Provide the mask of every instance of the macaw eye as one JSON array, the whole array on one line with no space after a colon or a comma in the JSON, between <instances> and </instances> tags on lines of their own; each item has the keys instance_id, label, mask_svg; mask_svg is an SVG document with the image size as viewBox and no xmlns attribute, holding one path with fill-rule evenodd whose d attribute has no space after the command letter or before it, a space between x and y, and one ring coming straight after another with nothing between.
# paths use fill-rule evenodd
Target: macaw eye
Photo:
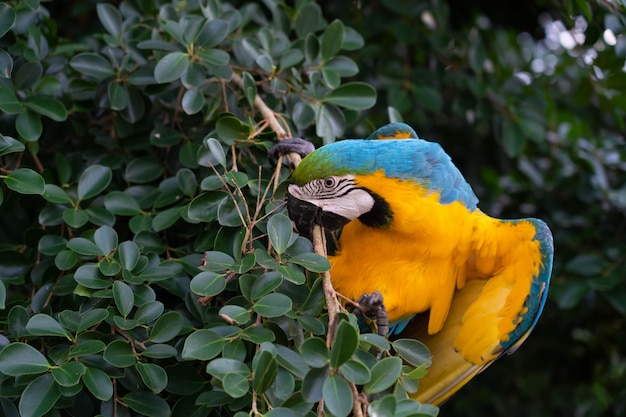
<instances>
[{"instance_id":1,"label":"macaw eye","mask_svg":"<svg viewBox=\"0 0 626 417\"><path fill-rule=\"evenodd\" d=\"M324 184L327 188L331 188L335 186L336 182L334 178L330 177L325 179L324 180Z\"/></svg>"}]
</instances>

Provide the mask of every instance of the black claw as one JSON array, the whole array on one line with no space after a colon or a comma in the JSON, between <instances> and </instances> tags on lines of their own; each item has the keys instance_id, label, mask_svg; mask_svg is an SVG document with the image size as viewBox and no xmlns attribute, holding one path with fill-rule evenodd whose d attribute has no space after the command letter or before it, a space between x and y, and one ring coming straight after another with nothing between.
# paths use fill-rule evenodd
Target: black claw
<instances>
[{"instance_id":1,"label":"black claw","mask_svg":"<svg viewBox=\"0 0 626 417\"><path fill-rule=\"evenodd\" d=\"M362 314L367 318L376 322L377 332L380 336L386 337L388 332L388 318L382 294L377 291L370 294L363 294L357 301L359 305L355 312L357 315Z\"/></svg>"},{"instance_id":2,"label":"black claw","mask_svg":"<svg viewBox=\"0 0 626 417\"><path fill-rule=\"evenodd\" d=\"M296 153L303 157L314 151L315 149L314 145L310 142L304 139L298 138L287 138L272 146L268 153L270 158L274 161L277 161L280 155L285 155L291 153Z\"/></svg>"}]
</instances>

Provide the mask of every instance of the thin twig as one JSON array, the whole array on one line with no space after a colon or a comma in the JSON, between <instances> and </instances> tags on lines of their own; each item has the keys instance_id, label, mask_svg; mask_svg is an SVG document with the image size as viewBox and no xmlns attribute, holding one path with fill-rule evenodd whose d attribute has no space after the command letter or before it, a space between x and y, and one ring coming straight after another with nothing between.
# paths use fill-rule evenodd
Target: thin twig
<instances>
[{"instance_id":1,"label":"thin twig","mask_svg":"<svg viewBox=\"0 0 626 417\"><path fill-rule=\"evenodd\" d=\"M276 133L278 140L283 140L289 136L284 126L280 123L273 110L267 106L267 105L257 93L253 103L255 108L260 112L262 116L268 123L270 128ZM233 74L231 80L234 83L243 90L244 86L243 79L237 74ZM298 165L301 159L300 155L293 153L288 154L288 155L294 167Z\"/></svg>"}]
</instances>

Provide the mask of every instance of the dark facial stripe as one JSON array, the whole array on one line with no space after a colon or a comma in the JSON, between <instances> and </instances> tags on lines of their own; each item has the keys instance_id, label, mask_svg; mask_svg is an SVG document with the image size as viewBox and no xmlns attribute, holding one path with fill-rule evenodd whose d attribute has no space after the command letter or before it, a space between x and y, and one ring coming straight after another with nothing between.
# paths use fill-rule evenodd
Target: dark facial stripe
<instances>
[{"instance_id":1,"label":"dark facial stripe","mask_svg":"<svg viewBox=\"0 0 626 417\"><path fill-rule=\"evenodd\" d=\"M327 200L344 196L348 194L352 191L357 188L354 183L353 179L343 178L338 180L334 186L330 188L324 184L325 179L321 179L309 182L303 186L303 190L312 198L323 200Z\"/></svg>"}]
</instances>

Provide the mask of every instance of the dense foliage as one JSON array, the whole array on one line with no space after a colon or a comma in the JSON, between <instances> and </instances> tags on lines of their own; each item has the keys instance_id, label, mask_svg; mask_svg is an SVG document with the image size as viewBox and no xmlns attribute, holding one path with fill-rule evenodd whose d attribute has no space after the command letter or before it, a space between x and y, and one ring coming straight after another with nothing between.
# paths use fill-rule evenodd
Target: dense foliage
<instances>
[{"instance_id":1,"label":"dense foliage","mask_svg":"<svg viewBox=\"0 0 626 417\"><path fill-rule=\"evenodd\" d=\"M623 137L626 108L626 11L621 2L537 1L517 5L450 1L381 0L364 2L265 1L259 2L130 0L110 3L15 0L0 4L0 240L0 414L8 416L161 416L258 415L279 416L357 413L370 402L369 413L404 415L581 416L626 415L626 365L624 317L626 310L625 264L626 154ZM301 135L320 145L340 137L363 137L391 119L409 122L421 136L442 143L480 196L482 210L500 217L535 216L547 220L555 235L555 269L548 305L533 335L515 355L497 362L440 409L406 400L406 393L414 391L431 358L419 343L405 340L390 342L371 334L361 334L350 314L342 314L330 344L321 274L329 268L326 260L312 250L311 243L293 232L282 203L287 170L268 160L267 151L278 138Z\"/></svg>"}]
</instances>

